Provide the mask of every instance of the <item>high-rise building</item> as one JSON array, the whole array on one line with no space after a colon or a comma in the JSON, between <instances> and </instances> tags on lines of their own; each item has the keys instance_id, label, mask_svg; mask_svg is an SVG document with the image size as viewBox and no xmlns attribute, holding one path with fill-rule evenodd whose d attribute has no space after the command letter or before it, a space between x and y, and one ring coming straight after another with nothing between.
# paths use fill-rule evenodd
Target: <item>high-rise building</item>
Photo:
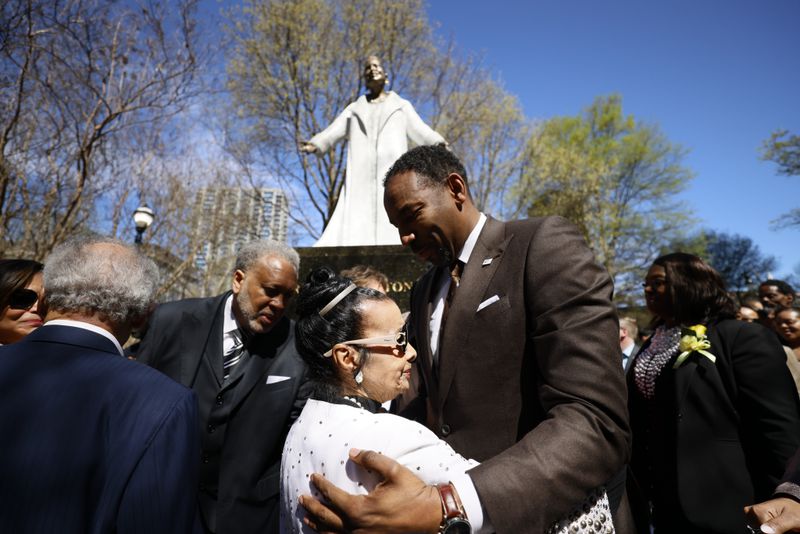
<instances>
[{"instance_id":1,"label":"high-rise building","mask_svg":"<svg viewBox=\"0 0 800 534\"><path fill-rule=\"evenodd\" d=\"M232 261L240 247L247 242L263 239L271 239L285 243L287 236L288 205L286 196L282 190L269 188L213 187L204 187L198 193L195 209L198 210L196 231L202 246L196 256L195 264L202 272L218 264L226 264Z\"/></svg>"}]
</instances>

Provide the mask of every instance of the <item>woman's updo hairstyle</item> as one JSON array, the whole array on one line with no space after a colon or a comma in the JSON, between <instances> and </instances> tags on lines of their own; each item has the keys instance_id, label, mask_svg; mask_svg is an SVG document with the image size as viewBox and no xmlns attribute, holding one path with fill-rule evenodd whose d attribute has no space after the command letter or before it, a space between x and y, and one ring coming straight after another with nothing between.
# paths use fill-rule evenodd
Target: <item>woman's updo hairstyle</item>
<instances>
[{"instance_id":1,"label":"woman's updo hairstyle","mask_svg":"<svg viewBox=\"0 0 800 534\"><path fill-rule=\"evenodd\" d=\"M319 267L310 272L301 288L296 304L297 320L295 329L297 350L308 366L310 378L316 383L316 397L325 400L331 396L339 395L341 391L340 378L333 358L323 355L336 344L349 340L362 338L362 321L360 305L367 300L389 300L386 295L374 289L358 287L351 291L325 313L324 318L319 312L350 286L352 281L339 275L327 267Z\"/></svg>"}]
</instances>

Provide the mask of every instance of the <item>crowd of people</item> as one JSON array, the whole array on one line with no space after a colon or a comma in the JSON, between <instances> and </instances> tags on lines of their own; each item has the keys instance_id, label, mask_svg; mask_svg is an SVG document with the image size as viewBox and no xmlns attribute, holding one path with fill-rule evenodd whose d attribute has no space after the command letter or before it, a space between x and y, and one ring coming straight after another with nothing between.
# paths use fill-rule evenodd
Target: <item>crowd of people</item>
<instances>
[{"instance_id":1,"label":"crowd of people","mask_svg":"<svg viewBox=\"0 0 800 534\"><path fill-rule=\"evenodd\" d=\"M800 317L795 290L782 280L764 280L753 297L737 303L713 268L697 256L676 251L656 259L643 280L643 294L653 322L646 327L630 316L619 317L612 303L612 282L572 223L554 216L502 223L480 212L472 201L464 165L444 146L420 146L400 156L385 176L384 206L404 245L432 267L415 283L406 313L386 294L388 279L376 270L361 265L340 273L321 266L299 281L300 257L290 246L272 241L249 242L239 250L228 291L218 296L152 305L158 283L156 266L129 245L103 237L75 239L59 245L45 261L0 260L0 423L6 431L0 439L0 532L180 533L365 532L515 533L540 532L773 533L800 530Z\"/></svg>"}]
</instances>

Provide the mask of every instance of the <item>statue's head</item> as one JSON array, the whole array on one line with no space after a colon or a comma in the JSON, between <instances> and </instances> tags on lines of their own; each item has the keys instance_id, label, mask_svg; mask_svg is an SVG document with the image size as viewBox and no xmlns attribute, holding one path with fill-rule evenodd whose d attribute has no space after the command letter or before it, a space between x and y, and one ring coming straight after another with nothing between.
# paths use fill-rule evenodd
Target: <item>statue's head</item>
<instances>
[{"instance_id":1,"label":"statue's head","mask_svg":"<svg viewBox=\"0 0 800 534\"><path fill-rule=\"evenodd\" d=\"M371 93L380 93L388 82L388 79L379 59L377 56L371 55L365 60L363 73L365 86Z\"/></svg>"}]
</instances>

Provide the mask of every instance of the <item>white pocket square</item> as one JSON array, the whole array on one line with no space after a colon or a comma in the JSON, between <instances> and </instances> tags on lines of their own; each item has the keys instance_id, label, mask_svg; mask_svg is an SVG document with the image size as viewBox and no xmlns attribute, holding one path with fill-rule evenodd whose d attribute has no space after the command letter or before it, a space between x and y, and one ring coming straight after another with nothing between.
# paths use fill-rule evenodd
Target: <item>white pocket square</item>
<instances>
[{"instance_id":1,"label":"white pocket square","mask_svg":"<svg viewBox=\"0 0 800 534\"><path fill-rule=\"evenodd\" d=\"M480 303L476 311L478 312L487 307L500 300L500 297L497 295L493 295L493 296Z\"/></svg>"},{"instance_id":2,"label":"white pocket square","mask_svg":"<svg viewBox=\"0 0 800 534\"><path fill-rule=\"evenodd\" d=\"M288 380L292 377L287 376L273 375L269 375L266 381L267 386L268 385Z\"/></svg>"}]
</instances>

